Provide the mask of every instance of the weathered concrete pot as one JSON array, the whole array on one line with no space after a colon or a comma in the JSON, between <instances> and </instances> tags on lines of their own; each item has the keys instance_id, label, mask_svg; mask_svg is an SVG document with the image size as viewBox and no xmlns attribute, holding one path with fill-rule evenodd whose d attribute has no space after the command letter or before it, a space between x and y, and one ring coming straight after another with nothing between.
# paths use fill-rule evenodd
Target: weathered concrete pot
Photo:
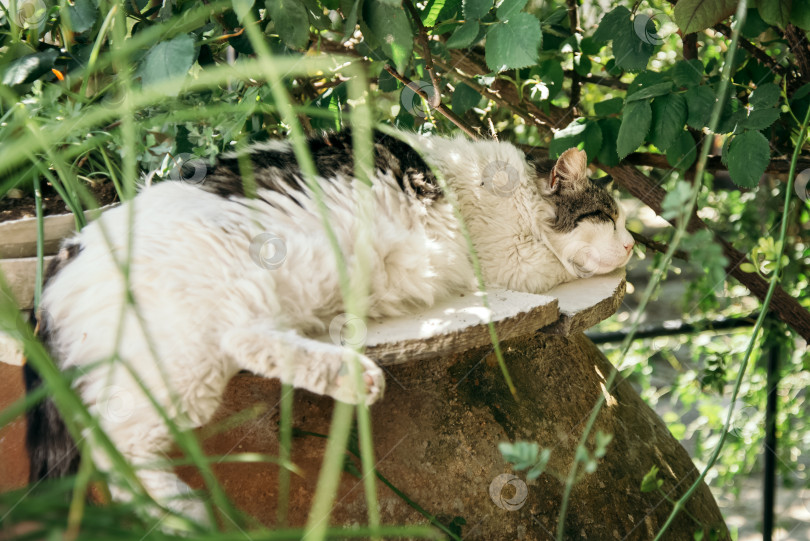
<instances>
[{"instance_id":1,"label":"weathered concrete pot","mask_svg":"<svg viewBox=\"0 0 810 541\"><path fill-rule=\"evenodd\" d=\"M35 256L37 247L37 218L24 218L0 223L0 259L26 258ZM75 219L72 213L48 216L43 218L43 228L44 240L43 249L45 254L55 254L62 239L66 237L75 231ZM89 219L89 212L84 215Z\"/></svg>"},{"instance_id":2,"label":"weathered concrete pot","mask_svg":"<svg viewBox=\"0 0 810 541\"><path fill-rule=\"evenodd\" d=\"M544 330L573 330L570 336L540 333L508 340L503 351L520 399L512 398L489 347L481 347L432 359L387 366L388 385L385 397L371 408L377 471L418 505L456 530L466 540L553 539L556 532L564 485L585 422L600 394L607 400L593 428L614 436L595 473L581 475L572 491L564 538L594 540L653 539L673 507L659 492L641 493L641 479L653 465L661 469L662 490L675 500L687 490L698 474L686 451L671 435L661 419L646 405L628 383L619 379L609 391L604 386L612 365L580 331L560 305L561 319ZM214 423L248 407L264 406L267 412L240 426L205 440L206 451L214 456L240 452L278 453L278 408L280 388L277 382L243 374L233 379ZM276 524L278 466L265 464L221 464L214 468L237 505L271 527ZM523 504L508 505L516 489L494 485L495 500L490 494L496 477L512 471L497 449L500 441L532 440L552 450L547 472L527 484L528 493ZM325 438L301 434L294 438L292 460L303 470L303 477L292 476L289 525L305 525L325 447ZM665 539L692 539L696 530L714 528L728 539L726 526L707 485L701 485L669 530ZM333 404L331 399L296 390L293 413L296 433L328 434ZM366 506L361 480L344 473L332 517L333 524L366 524ZM385 485L377 483L383 524L426 524L428 520ZM202 486L197 472L180 468L181 475L194 487ZM518 487L525 481L525 474L516 471Z\"/></svg>"},{"instance_id":3,"label":"weathered concrete pot","mask_svg":"<svg viewBox=\"0 0 810 541\"><path fill-rule=\"evenodd\" d=\"M0 270L8 283L20 309L24 310L32 308L35 283L37 244L37 218L24 218L0 223ZM44 269L53 255L57 253L62 240L73 233L76 229L74 215L71 213L47 216L43 218L43 253L45 257ZM87 210L84 217L89 221L95 214ZM102 207L102 211L117 205L113 204Z\"/></svg>"}]
</instances>

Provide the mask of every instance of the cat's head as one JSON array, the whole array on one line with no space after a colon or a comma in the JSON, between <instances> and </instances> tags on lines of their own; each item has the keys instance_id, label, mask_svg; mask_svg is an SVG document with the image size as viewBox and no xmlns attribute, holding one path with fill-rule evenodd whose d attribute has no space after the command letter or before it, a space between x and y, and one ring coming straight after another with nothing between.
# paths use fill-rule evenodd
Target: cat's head
<instances>
[{"instance_id":1,"label":"cat's head","mask_svg":"<svg viewBox=\"0 0 810 541\"><path fill-rule=\"evenodd\" d=\"M603 274L625 265L631 257L634 240L625 227L626 217L622 208L610 193L608 183L590 179L587 174L587 159L585 151L570 149L564 152L549 171L538 167L538 182L542 196L553 210L543 224L548 243L567 270L578 277L586 277L596 274Z\"/></svg>"}]
</instances>

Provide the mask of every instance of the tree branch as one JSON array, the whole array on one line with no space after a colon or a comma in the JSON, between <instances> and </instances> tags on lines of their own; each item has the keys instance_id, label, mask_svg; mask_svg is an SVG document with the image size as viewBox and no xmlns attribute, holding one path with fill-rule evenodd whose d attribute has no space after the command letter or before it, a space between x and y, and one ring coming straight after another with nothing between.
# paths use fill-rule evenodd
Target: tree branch
<instances>
[{"instance_id":1,"label":"tree branch","mask_svg":"<svg viewBox=\"0 0 810 541\"><path fill-rule=\"evenodd\" d=\"M571 77L572 84L569 108L573 113L577 114L577 108L579 104L581 95L581 85L580 74L574 70ZM579 33L579 18L577 6L577 0L566 0L570 28L573 35ZM576 58L576 52L572 52L572 57Z\"/></svg>"},{"instance_id":2,"label":"tree branch","mask_svg":"<svg viewBox=\"0 0 810 541\"><path fill-rule=\"evenodd\" d=\"M439 112L469 136L474 139L478 139L482 137L475 129L470 126L462 119L439 100L437 106L430 106ZM415 93L430 104L430 98L421 88L408 78L400 74L389 65L385 65L384 69L390 74L409 88Z\"/></svg>"},{"instance_id":3,"label":"tree branch","mask_svg":"<svg viewBox=\"0 0 810 541\"><path fill-rule=\"evenodd\" d=\"M653 240L639 233L629 231L631 235L637 243L644 245L647 248L655 252L662 253L666 253L669 248L667 244ZM676 250L674 257L682 260L688 262L689 258L688 254L680 250Z\"/></svg>"},{"instance_id":4,"label":"tree branch","mask_svg":"<svg viewBox=\"0 0 810 541\"><path fill-rule=\"evenodd\" d=\"M615 180L632 194L646 204L660 216L662 212L661 204L666 193L663 189L655 185L644 175L632 166L622 165L612 167L598 164L600 168L612 175ZM777 286L772 299L770 310L781 320L791 327L806 340L810 343L810 313L793 297L788 294L781 286ZM768 283L756 273L743 272L740 268L741 263L750 262L747 255L735 249L729 242L712 232L716 241L720 244L729 262L725 270L749 289L760 300L764 299L768 289ZM687 228L689 232L705 229L711 230L701 219L693 215Z\"/></svg>"},{"instance_id":5,"label":"tree branch","mask_svg":"<svg viewBox=\"0 0 810 541\"><path fill-rule=\"evenodd\" d=\"M739 35L738 44L758 60L774 71L783 75L786 75L786 69L774 58L748 40ZM718 23L712 28L728 39L731 39L732 29L723 23Z\"/></svg>"},{"instance_id":6,"label":"tree branch","mask_svg":"<svg viewBox=\"0 0 810 541\"><path fill-rule=\"evenodd\" d=\"M773 70L784 75L787 72L785 68L779 64L777 60L770 56L764 51L742 36L738 36L738 45L745 49L762 63L768 66ZM731 39L732 31L730 27L722 23L718 23L712 28L728 39ZM669 4L676 5L677 0L668 0ZM686 49L686 44L683 45Z\"/></svg>"},{"instance_id":7,"label":"tree branch","mask_svg":"<svg viewBox=\"0 0 810 541\"><path fill-rule=\"evenodd\" d=\"M564 75L573 79L574 76L579 76L580 82L592 84L623 90L627 90L629 85L619 79L614 78L591 76L581 76L573 70L564 70Z\"/></svg>"},{"instance_id":8,"label":"tree branch","mask_svg":"<svg viewBox=\"0 0 810 541\"><path fill-rule=\"evenodd\" d=\"M428 73L432 84L434 93L426 99L431 108L438 109L441 101L441 94L442 88L439 80L435 73L433 61L429 45L429 41L426 30L416 9L411 0L403 0L403 4L410 14L413 21L417 28L417 39L420 44L423 51L423 58L425 62L425 69Z\"/></svg>"},{"instance_id":9,"label":"tree branch","mask_svg":"<svg viewBox=\"0 0 810 541\"><path fill-rule=\"evenodd\" d=\"M567 124L572 117L570 111L548 104L548 113L526 99L521 100L515 85L508 81L496 78L488 87L477 82L474 77L478 75L486 74L490 72L477 58L476 54L466 54L462 51L452 50L450 63L438 58L434 62L446 72L456 78L461 80L500 106L508 108L529 124L535 124L540 130L550 134Z\"/></svg>"},{"instance_id":10,"label":"tree branch","mask_svg":"<svg viewBox=\"0 0 810 541\"><path fill-rule=\"evenodd\" d=\"M690 335L701 332L710 331L722 331L754 326L759 313L757 312L745 316L729 317L721 317L717 319L693 322L677 321L668 321L663 324L641 327L634 335L635 340L686 334ZM585 333L595 344L600 344L616 342L622 342L630 332L625 330L598 334Z\"/></svg>"},{"instance_id":11,"label":"tree branch","mask_svg":"<svg viewBox=\"0 0 810 541\"><path fill-rule=\"evenodd\" d=\"M628 164L666 169L672 169L664 154L657 154L636 152L630 154L624 158L623 163ZM771 160L765 172L766 173L788 173L790 166L790 160L777 158ZM707 159L706 171L725 171L729 168L722 163L720 156L712 156ZM810 167L810 156L806 159L800 159L796 165L799 171Z\"/></svg>"},{"instance_id":12,"label":"tree branch","mask_svg":"<svg viewBox=\"0 0 810 541\"><path fill-rule=\"evenodd\" d=\"M792 24L788 24L785 32L785 36L788 41L790 50L793 54L799 71L797 79L802 83L810 82L810 47L807 41L806 34L803 30L799 29Z\"/></svg>"}]
</instances>

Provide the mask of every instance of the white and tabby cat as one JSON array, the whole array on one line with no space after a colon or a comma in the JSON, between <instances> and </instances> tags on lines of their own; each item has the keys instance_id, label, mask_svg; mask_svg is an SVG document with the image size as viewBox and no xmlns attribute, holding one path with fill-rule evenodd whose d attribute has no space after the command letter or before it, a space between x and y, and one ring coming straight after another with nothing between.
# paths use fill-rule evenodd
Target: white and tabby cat
<instances>
[{"instance_id":1,"label":"white and tabby cat","mask_svg":"<svg viewBox=\"0 0 810 541\"><path fill-rule=\"evenodd\" d=\"M314 341L343 310L335 259L312 193L307 189L288 143L275 142L249 148L257 198L246 198L237 156L223 156L199 183L168 181L143 189L132 202L109 211L66 243L49 269L40 307L40 334L62 370L79 368L75 386L119 450L137 467L158 461L173 443L169 431L122 361L127 363L180 427L198 427L212 418L228 380L241 370L284 379L298 387L353 403L359 397L344 365L350 358L344 345ZM633 245L622 210L606 189L587 178L585 152L568 149L550 169L537 168L513 144L403 135L404 141L376 133L369 311L371 319L402 314L431 305L452 293L473 290L476 282L464 235L432 170L437 171L454 194L481 263L486 285L542 294L557 284L626 265ZM359 219L352 178L351 135L344 131L309 141L331 224L350 268ZM77 453L52 403L47 401L28 413L32 480L63 475L75 469ZM185 487L170 470L140 468L138 474L145 488L159 501L200 521L205 516L200 502L176 498ZM126 261L129 238L128 205L135 207L129 282L139 315L126 304L125 282L98 224L103 222L117 261ZM372 360L362 357L368 402L381 398L385 382L382 371ZM263 258L255 240L268 239L276 254ZM110 461L99 451L93 458L100 469L110 469ZM39 376L26 366L28 389L39 385ZM148 329L151 345L137 320L140 316ZM124 498L126 493L112 486L113 497Z\"/></svg>"}]
</instances>

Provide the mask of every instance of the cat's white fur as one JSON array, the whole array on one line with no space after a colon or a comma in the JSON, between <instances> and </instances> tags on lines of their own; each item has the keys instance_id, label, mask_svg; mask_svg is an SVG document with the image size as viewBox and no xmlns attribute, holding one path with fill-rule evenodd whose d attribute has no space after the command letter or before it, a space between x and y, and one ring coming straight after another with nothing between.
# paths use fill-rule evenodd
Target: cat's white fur
<instances>
[{"instance_id":1,"label":"cat's white fur","mask_svg":"<svg viewBox=\"0 0 810 541\"><path fill-rule=\"evenodd\" d=\"M163 182L143 190L131 203L108 211L71 241L82 243L82 251L52 278L42 295L41 308L54 324L53 352L63 368L78 367L84 371L76 384L81 396L124 456L132 461L145 488L161 503L201 521L205 508L194 499L174 499L185 487L169 469L143 469L143 465L160 459L173 443L168 429L135 380L147 388L180 426L187 429L205 424L217 408L228 380L241 369L267 377L281 377L299 387L354 403L359 397L345 366L350 357L344 344L318 342L309 337L326 333L333 318L343 312L335 259L313 198L267 191L249 205L231 201L182 182ZM511 144L411 137L410 141L440 173L455 196L479 258L486 285L539 293L586 274L607 272L626 263L632 243L621 216L615 227L588 223L565 235L554 234L545 223L555 211L542 197L548 179L537 179L522 153ZM450 293L474 289L476 282L465 239L446 197L427 206L402 192L393 176L380 174L372 186L373 200L369 317L382 318L429 306ZM352 267L354 239L363 223L349 182L323 182L324 198L338 243ZM286 257L271 269L261 267L251 255L251 242L264 232L282 240ZM368 403L380 398L384 387L383 373L372 360L361 356ZM568 150L558 164L563 179L586 175L584 152ZM125 304L124 279L108 248L108 239L118 260L126 261L129 237L133 240L129 276L136 309ZM112 465L102 451L93 454L98 467L109 470ZM113 497L126 498L126 492L113 485ZM134 206L134 228L129 227L129 207ZM146 340L139 319L149 332Z\"/></svg>"}]
</instances>

